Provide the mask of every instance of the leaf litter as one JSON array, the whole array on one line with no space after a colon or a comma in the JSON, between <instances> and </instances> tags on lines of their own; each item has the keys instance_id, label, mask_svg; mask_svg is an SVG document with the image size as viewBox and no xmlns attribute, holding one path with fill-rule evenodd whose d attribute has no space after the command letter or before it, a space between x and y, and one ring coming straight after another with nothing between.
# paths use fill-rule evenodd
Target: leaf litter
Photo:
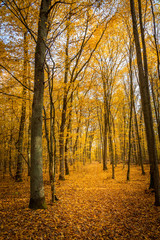
<instances>
[{"instance_id":1,"label":"leaf litter","mask_svg":"<svg viewBox=\"0 0 160 240\"><path fill-rule=\"evenodd\" d=\"M116 166L116 177L114 181L111 177L111 166L108 166L108 171L103 171L100 163L94 163L77 169L77 171L71 169L70 175L66 177L65 181L57 181L56 186L57 195L60 200L51 206L50 201L50 186L45 183L45 193L48 206L47 210L39 210L33 211L28 208L29 200L29 179L27 176L22 183L16 183L8 177L1 179L0 196L0 239L29 240L29 239L50 240L58 240L63 239L74 240L78 239L85 240L94 239L98 240L102 239L121 240L125 239L131 240L152 239L150 240L160 239L160 207L154 206L154 193L148 190L149 182L149 167L146 165L146 176L141 175L140 167L132 166L131 171L131 180L127 183L126 178L127 168L122 169L122 165ZM44 182L48 182L48 177L45 173Z\"/></svg>"}]
</instances>

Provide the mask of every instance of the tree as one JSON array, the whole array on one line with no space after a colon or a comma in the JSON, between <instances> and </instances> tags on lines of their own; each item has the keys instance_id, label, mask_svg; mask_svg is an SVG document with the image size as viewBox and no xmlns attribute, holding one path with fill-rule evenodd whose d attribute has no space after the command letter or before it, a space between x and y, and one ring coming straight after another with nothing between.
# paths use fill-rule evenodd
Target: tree
<instances>
[{"instance_id":1,"label":"tree","mask_svg":"<svg viewBox=\"0 0 160 240\"><path fill-rule=\"evenodd\" d=\"M23 140L24 130L26 118L26 88L24 87L27 83L27 66L28 56L27 39L27 32L25 29L24 34L24 62L23 79L23 84L24 84L23 88L22 97L23 97L22 102L21 116L19 130L19 134L17 144L17 151L18 149L17 158L17 168L16 175L15 177L18 182L22 181L22 154Z\"/></svg>"},{"instance_id":2,"label":"tree","mask_svg":"<svg viewBox=\"0 0 160 240\"><path fill-rule=\"evenodd\" d=\"M131 40L130 38L129 54L129 69L130 85L130 108L129 125L129 146L128 163L127 180L131 179L130 178L130 169L131 155L131 151L132 145L131 141L132 125L132 120L133 104L133 78L132 63L133 49L133 45L131 41Z\"/></svg>"},{"instance_id":3,"label":"tree","mask_svg":"<svg viewBox=\"0 0 160 240\"><path fill-rule=\"evenodd\" d=\"M30 199L29 207L33 209L45 209L46 207L44 190L43 181L43 170L42 147L42 115L43 105L44 83L44 76L45 56L47 47L46 43L48 31L48 19L50 10L51 0L42 0L40 9L39 18L38 29L38 33L35 52L35 65L34 88L34 94L32 108L31 132L31 168Z\"/></svg>"},{"instance_id":4,"label":"tree","mask_svg":"<svg viewBox=\"0 0 160 240\"><path fill-rule=\"evenodd\" d=\"M138 1L139 5L139 13L141 29L141 34L143 50L143 58L144 64L142 61L141 49L140 44L140 40L137 25L137 21L135 9L135 5L134 0L130 0L131 16L132 16L133 30L134 37L136 48L137 62L138 68L139 80L141 99L143 113L144 117L146 132L148 150L149 158L151 166L151 179L154 183L153 184L155 191L155 205L160 206L160 185L159 176L158 163L157 154L153 124L151 105L150 101L150 97L148 81L147 62L147 58L145 45L144 34L144 30L142 24L141 15L142 17L141 8L141 2L140 0Z\"/></svg>"}]
</instances>

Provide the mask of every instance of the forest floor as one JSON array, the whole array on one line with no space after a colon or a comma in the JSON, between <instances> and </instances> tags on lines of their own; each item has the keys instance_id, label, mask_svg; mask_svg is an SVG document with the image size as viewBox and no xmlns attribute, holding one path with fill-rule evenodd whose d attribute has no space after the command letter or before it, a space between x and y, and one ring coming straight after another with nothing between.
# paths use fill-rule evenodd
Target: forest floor
<instances>
[{"instance_id":1,"label":"forest floor","mask_svg":"<svg viewBox=\"0 0 160 240\"><path fill-rule=\"evenodd\" d=\"M24 239L55 240L65 239L68 240L78 239L85 240L115 239L120 240L126 239L131 240L152 239L160 239L160 207L154 206L154 194L148 190L149 182L149 167L145 165L146 175L142 177L140 167L131 166L131 180L127 182L126 178L127 166L124 170L121 165L115 168L116 176L115 181L111 177L111 166L105 173L102 169L102 165L98 163L92 164L77 168L76 171L71 170L70 175L66 177L66 181L57 181L57 197L60 199L52 206L50 203L50 187L47 180L47 175L45 175L45 187L46 201L48 206L48 210L31 210L28 208L29 200L29 179L27 176L22 183L16 183L8 177L4 179L0 179L1 183L0 188L0 239L26 240Z\"/></svg>"}]
</instances>

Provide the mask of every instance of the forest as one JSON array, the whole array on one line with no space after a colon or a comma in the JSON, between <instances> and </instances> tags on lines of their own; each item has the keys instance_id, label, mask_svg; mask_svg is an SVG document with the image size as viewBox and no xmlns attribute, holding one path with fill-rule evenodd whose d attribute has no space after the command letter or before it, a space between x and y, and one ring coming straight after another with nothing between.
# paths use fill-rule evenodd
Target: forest
<instances>
[{"instance_id":1,"label":"forest","mask_svg":"<svg viewBox=\"0 0 160 240\"><path fill-rule=\"evenodd\" d=\"M160 239L160 180L159 176L160 152L160 4L159 0L56 0L0 0L0 184L0 239L94 239L129 239L133 240L146 239Z\"/></svg>"}]
</instances>

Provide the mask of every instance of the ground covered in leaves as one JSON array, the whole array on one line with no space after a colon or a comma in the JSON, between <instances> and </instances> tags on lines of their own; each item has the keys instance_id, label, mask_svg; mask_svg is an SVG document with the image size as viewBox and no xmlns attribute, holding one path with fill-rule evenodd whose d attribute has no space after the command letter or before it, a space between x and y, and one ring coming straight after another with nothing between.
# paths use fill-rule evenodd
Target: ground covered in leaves
<instances>
[{"instance_id":1,"label":"ground covered in leaves","mask_svg":"<svg viewBox=\"0 0 160 240\"><path fill-rule=\"evenodd\" d=\"M126 174L127 168L122 169L122 165L116 167L116 176L115 180L111 180L111 171L110 166L107 171L103 172L101 163L94 163L83 167L79 167L71 171L70 175L66 177L65 181L57 182L57 195L59 199L53 206L50 203L50 187L47 180L47 174L45 177L45 187L46 201L48 205L48 210L39 210L33 211L28 208L29 200L29 178L27 178L21 183L16 183L8 177L1 179L0 192L0 239L4 239L23 240L27 239L52 240L66 239L70 240L77 239L94 239L98 240L103 239L115 239L119 240L124 239L132 240L151 239L160 239L160 207L154 206L154 194L147 190L149 183L149 168L145 165L146 173L145 177L141 175L140 167L134 166L131 167L131 179L128 183L126 180Z\"/></svg>"}]
</instances>

